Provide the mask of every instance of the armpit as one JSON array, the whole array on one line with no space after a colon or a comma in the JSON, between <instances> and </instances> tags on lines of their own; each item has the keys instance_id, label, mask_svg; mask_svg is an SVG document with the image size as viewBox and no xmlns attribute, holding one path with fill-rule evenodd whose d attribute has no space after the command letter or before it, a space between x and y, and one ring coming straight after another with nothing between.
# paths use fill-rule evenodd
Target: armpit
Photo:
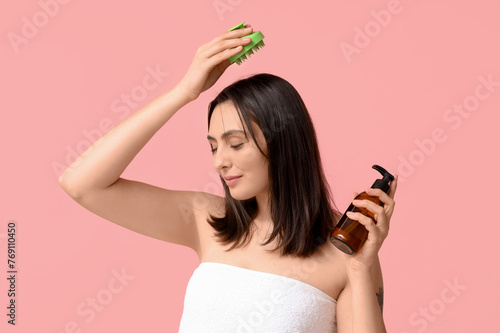
<instances>
[{"instance_id":1,"label":"armpit","mask_svg":"<svg viewBox=\"0 0 500 333\"><path fill-rule=\"evenodd\" d=\"M384 298L383 292L383 288L381 287L379 287L379 289L377 293L376 294L378 303L382 313L383 313L383 296Z\"/></svg>"}]
</instances>

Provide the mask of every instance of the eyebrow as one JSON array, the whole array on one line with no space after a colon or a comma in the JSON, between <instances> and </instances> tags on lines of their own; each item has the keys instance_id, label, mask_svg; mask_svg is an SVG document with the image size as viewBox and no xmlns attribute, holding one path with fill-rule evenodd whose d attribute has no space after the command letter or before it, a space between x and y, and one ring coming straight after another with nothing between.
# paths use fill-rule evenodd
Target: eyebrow
<instances>
[{"instance_id":1,"label":"eyebrow","mask_svg":"<svg viewBox=\"0 0 500 333\"><path fill-rule=\"evenodd\" d=\"M232 135L243 134L244 136L245 132L241 130L230 130L228 131L223 133L221 137L222 141L223 140L227 137ZM211 140L215 141L217 140L213 137L209 135L207 135L207 140Z\"/></svg>"}]
</instances>

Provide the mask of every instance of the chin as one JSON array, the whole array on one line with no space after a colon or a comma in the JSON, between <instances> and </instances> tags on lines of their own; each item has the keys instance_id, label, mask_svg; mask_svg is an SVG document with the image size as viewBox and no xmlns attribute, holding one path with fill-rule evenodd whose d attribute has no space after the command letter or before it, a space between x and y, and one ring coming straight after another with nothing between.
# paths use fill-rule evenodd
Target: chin
<instances>
[{"instance_id":1,"label":"chin","mask_svg":"<svg viewBox=\"0 0 500 333\"><path fill-rule=\"evenodd\" d=\"M236 200L243 201L250 199L255 198L255 195L247 195L235 194L231 193L231 197Z\"/></svg>"},{"instance_id":2,"label":"chin","mask_svg":"<svg viewBox=\"0 0 500 333\"><path fill-rule=\"evenodd\" d=\"M250 199L255 198L255 193L250 193L242 191L238 189L233 189L229 188L229 193L233 199L242 201Z\"/></svg>"}]
</instances>

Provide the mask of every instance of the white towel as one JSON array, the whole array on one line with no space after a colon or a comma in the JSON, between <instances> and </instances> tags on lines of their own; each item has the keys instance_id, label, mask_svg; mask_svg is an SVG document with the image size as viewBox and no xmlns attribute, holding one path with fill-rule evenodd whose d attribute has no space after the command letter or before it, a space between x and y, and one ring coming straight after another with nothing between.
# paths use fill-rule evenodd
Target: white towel
<instances>
[{"instance_id":1,"label":"white towel","mask_svg":"<svg viewBox=\"0 0 500 333\"><path fill-rule=\"evenodd\" d=\"M202 262L195 270L187 285L183 313L180 323L179 333L309 333L337 333L336 312L336 300L321 290L307 283L288 277L244 268L227 264L211 262Z\"/></svg>"}]
</instances>

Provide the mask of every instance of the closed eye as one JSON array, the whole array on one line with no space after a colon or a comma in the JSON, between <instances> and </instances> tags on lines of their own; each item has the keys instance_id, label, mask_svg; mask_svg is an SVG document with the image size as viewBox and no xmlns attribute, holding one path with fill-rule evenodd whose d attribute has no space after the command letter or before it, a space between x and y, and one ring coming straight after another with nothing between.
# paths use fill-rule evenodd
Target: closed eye
<instances>
[{"instance_id":1,"label":"closed eye","mask_svg":"<svg viewBox=\"0 0 500 333\"><path fill-rule=\"evenodd\" d=\"M241 143L241 144L231 146L231 148L233 148L237 150L237 149L241 148L241 146L245 143ZM218 148L215 148L211 149L212 154L214 154L217 149Z\"/></svg>"}]
</instances>

